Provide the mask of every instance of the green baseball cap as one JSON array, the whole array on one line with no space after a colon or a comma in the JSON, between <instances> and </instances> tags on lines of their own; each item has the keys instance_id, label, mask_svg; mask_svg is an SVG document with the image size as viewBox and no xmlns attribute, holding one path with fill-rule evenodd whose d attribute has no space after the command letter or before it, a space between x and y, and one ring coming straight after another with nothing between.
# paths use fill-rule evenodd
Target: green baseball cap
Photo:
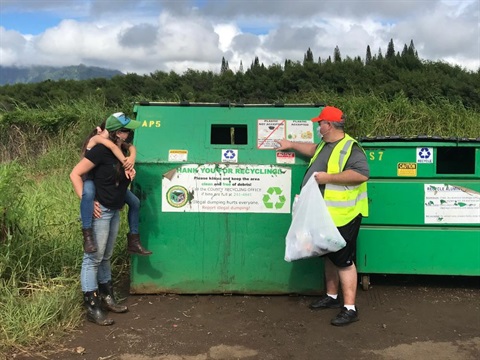
<instances>
[{"instance_id":1,"label":"green baseball cap","mask_svg":"<svg viewBox=\"0 0 480 360\"><path fill-rule=\"evenodd\" d=\"M124 128L128 129L133 130L139 127L141 124L139 121L133 120L129 118L122 112L118 112L111 115L107 118L105 128L109 131L115 131Z\"/></svg>"}]
</instances>

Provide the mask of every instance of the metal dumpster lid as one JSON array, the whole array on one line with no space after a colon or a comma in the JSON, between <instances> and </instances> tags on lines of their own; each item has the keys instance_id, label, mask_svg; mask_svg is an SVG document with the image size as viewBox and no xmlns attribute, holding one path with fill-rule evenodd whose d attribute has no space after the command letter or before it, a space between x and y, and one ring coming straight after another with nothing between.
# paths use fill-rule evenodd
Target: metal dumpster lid
<instances>
[{"instance_id":1,"label":"metal dumpster lid","mask_svg":"<svg viewBox=\"0 0 480 360\"><path fill-rule=\"evenodd\" d=\"M449 137L435 136L421 135L416 136L391 136L359 137L357 141L364 142L376 142L380 141L397 142L416 142L420 141L441 142L480 142L480 137L476 138Z\"/></svg>"},{"instance_id":2,"label":"metal dumpster lid","mask_svg":"<svg viewBox=\"0 0 480 360\"><path fill-rule=\"evenodd\" d=\"M270 104L252 103L230 102L214 102L216 103L196 102L183 101L179 102L166 102L144 101L139 101L134 103L135 105L144 106L167 106L190 107L253 107L282 107L297 108L309 107L313 108L324 107L326 104L321 102L317 103L305 103L301 104L293 103L285 103L279 102Z\"/></svg>"}]
</instances>

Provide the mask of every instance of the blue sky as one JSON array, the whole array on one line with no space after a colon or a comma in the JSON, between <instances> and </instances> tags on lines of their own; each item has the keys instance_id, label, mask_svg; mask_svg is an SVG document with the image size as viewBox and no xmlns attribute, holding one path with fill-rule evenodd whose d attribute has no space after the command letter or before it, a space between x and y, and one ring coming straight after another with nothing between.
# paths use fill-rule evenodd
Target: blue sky
<instances>
[{"instance_id":1,"label":"blue sky","mask_svg":"<svg viewBox=\"0 0 480 360\"><path fill-rule=\"evenodd\" d=\"M62 18L54 14L46 12L13 12L0 15L0 26L2 26L9 30L15 30L24 34L28 34L37 35L49 28L58 25L62 19Z\"/></svg>"},{"instance_id":2,"label":"blue sky","mask_svg":"<svg viewBox=\"0 0 480 360\"><path fill-rule=\"evenodd\" d=\"M397 52L413 40L420 57L427 60L448 62L475 71L480 67L480 0L447 1L443 0L345 0L300 0L294 1L256 0L134 0L0 0L0 65L15 66L41 65L62 66L81 64L104 67L143 74L158 70L182 73L188 69L219 71L222 57L228 60L231 70L237 70L241 62L248 67L256 56L267 66L274 63L283 64L286 59L300 61L309 47L316 58L325 59L333 54L334 47L338 46L343 57L365 56L367 44L375 54L380 48L385 54L389 40L393 39Z\"/></svg>"}]
</instances>

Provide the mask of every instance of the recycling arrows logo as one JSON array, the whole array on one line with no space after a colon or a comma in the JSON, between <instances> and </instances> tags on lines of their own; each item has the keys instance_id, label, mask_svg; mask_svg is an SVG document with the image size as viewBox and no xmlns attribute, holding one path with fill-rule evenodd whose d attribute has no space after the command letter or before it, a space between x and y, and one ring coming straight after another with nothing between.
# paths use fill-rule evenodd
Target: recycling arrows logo
<instances>
[{"instance_id":1,"label":"recycling arrows logo","mask_svg":"<svg viewBox=\"0 0 480 360\"><path fill-rule=\"evenodd\" d=\"M232 150L226 150L224 154L224 156L225 158L230 160L235 158L235 152Z\"/></svg>"},{"instance_id":2,"label":"recycling arrows logo","mask_svg":"<svg viewBox=\"0 0 480 360\"><path fill-rule=\"evenodd\" d=\"M238 151L233 149L222 149L221 158L222 156L222 162L231 163L237 163L238 161Z\"/></svg>"},{"instance_id":3,"label":"recycling arrows logo","mask_svg":"<svg viewBox=\"0 0 480 360\"><path fill-rule=\"evenodd\" d=\"M433 156L434 158L433 148L425 147L417 147L416 150L416 162L419 163L425 163L423 164L429 163L433 163Z\"/></svg>"},{"instance_id":4,"label":"recycling arrows logo","mask_svg":"<svg viewBox=\"0 0 480 360\"><path fill-rule=\"evenodd\" d=\"M431 153L428 148L421 148L420 152L419 153L419 157L422 159L426 159L430 158L431 154Z\"/></svg>"},{"instance_id":5,"label":"recycling arrows logo","mask_svg":"<svg viewBox=\"0 0 480 360\"><path fill-rule=\"evenodd\" d=\"M284 206L286 202L286 198L282 193L283 191L278 187L270 187L264 195L263 198L263 202L266 208L271 209L275 208L276 209L280 209Z\"/></svg>"}]
</instances>

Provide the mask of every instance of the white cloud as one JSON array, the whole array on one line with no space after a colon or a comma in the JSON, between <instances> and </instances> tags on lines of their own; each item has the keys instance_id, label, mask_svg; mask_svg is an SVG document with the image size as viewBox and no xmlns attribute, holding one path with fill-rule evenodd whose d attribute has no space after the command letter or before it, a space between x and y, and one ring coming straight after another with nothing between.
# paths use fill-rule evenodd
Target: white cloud
<instances>
[{"instance_id":1,"label":"white cloud","mask_svg":"<svg viewBox=\"0 0 480 360\"><path fill-rule=\"evenodd\" d=\"M214 26L214 31L218 34L219 38L219 46L220 50L224 51L228 51L231 45L233 40L237 35L242 34L238 27L234 24L218 24Z\"/></svg>"},{"instance_id":2,"label":"white cloud","mask_svg":"<svg viewBox=\"0 0 480 360\"><path fill-rule=\"evenodd\" d=\"M479 24L480 0L438 1L387 0L383 1L366 0L328 1L321 0L273 1L225 0L221 1L111 1L102 0L80 1L66 0L50 1L2 0L2 17L20 15L22 11L38 11L39 21L45 12L63 16L65 20L37 36L30 36L0 27L0 65L19 65L38 64L58 66L84 64L118 69L124 72L150 73L157 70L183 72L189 68L197 70L219 70L222 56L228 60L231 69L238 69L241 60L246 69L257 55L265 65L283 63L285 59L302 61L307 48L311 48L315 59L331 56L338 45L343 58L359 56L364 58L368 44L375 55L380 48L385 54L389 40L394 39L395 49L399 51L413 39L421 59L449 61L474 71L480 67L480 29Z\"/></svg>"}]
</instances>

